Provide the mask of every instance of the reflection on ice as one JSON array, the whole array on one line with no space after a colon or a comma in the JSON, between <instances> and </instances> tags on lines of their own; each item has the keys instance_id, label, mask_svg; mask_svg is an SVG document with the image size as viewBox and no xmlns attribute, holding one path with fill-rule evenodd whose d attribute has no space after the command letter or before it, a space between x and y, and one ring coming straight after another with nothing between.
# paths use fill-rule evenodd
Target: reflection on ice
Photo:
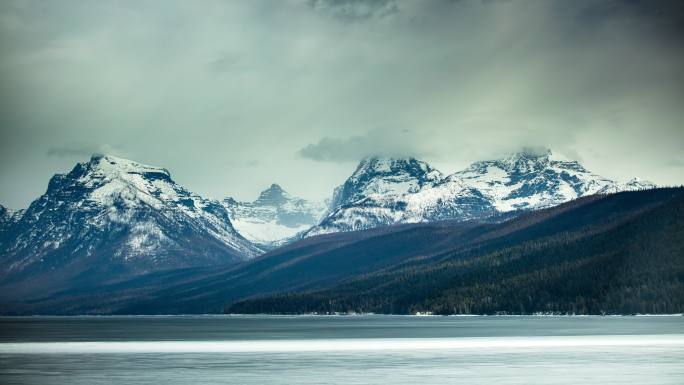
<instances>
[{"instance_id":1,"label":"reflection on ice","mask_svg":"<svg viewBox=\"0 0 684 385\"><path fill-rule=\"evenodd\" d=\"M0 343L0 354L81 354L114 353L222 353L258 352L265 353L298 352L388 351L449 350L495 349L500 350L544 349L594 347L643 347L684 346L684 335L680 334L671 335L575 336L522 337L437 338L351 339L278 340L232 341L136 341L114 342L38 342Z\"/></svg>"}]
</instances>

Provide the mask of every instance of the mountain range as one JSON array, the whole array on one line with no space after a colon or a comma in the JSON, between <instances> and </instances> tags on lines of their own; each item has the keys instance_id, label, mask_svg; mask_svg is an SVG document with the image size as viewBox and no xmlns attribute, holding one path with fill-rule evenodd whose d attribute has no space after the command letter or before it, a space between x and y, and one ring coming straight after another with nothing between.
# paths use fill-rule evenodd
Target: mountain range
<instances>
[{"instance_id":1,"label":"mountain range","mask_svg":"<svg viewBox=\"0 0 684 385\"><path fill-rule=\"evenodd\" d=\"M180 269L149 274L118 283L74 288L29 301L4 302L2 312L17 314L177 314L204 313L382 313L407 314L432 312L437 314L552 313L594 314L679 313L684 310L684 187L655 189L589 196L546 209L525 212L512 218L500 215L485 220L432 222L386 226L368 230L325 234L297 241L240 264Z\"/></svg>"},{"instance_id":2,"label":"mountain range","mask_svg":"<svg viewBox=\"0 0 684 385\"><path fill-rule=\"evenodd\" d=\"M591 173L576 161L570 160L547 149L527 149L496 160L475 162L464 170L445 176L427 163L412 158L404 159L385 159L374 157L364 159L346 182L335 190L330 212L319 225L307 231L305 236L342 231L350 231L400 223L413 223L452 219L463 220L481 218L498 213L549 207L587 195L611 193L621 191L655 188L653 183L636 179L621 183Z\"/></svg>"},{"instance_id":3,"label":"mountain range","mask_svg":"<svg viewBox=\"0 0 684 385\"><path fill-rule=\"evenodd\" d=\"M290 243L305 245L322 235L374 229L381 232L399 225L436 223L441 221L482 223L506 220L526 212L554 206L585 196L655 188L652 183L637 180L621 183L593 174L578 163L546 150L525 150L500 159L474 163L463 171L446 176L425 162L412 158L392 158L370 157L363 159L350 177L336 189L327 204L308 201L291 195L274 183L251 202L241 202L229 197L221 201L204 198L175 183L167 170L108 155L95 155L87 162L79 163L68 173L55 175L50 181L46 192L24 210L12 211L0 206L0 293L0 301L44 297L60 292L116 284L162 272L240 265L270 250L265 256L288 249Z\"/></svg>"},{"instance_id":4,"label":"mountain range","mask_svg":"<svg viewBox=\"0 0 684 385\"><path fill-rule=\"evenodd\" d=\"M256 291L256 295L224 294L225 313L294 313L489 314L528 314L532 313L563 314L594 314L681 313L684 309L684 187L589 196L543 210L531 211L502 222L437 223L399 226L392 231L368 236L346 243L340 249L309 251L285 261L286 252L260 261L275 264L267 271L274 279L255 274L252 279L277 282L285 286L275 292ZM216 291L201 281L190 284L201 292L206 290L208 301ZM315 277L327 280L295 278L302 269L316 271ZM224 288L238 279L226 276ZM157 306L166 302L163 298L156 298Z\"/></svg>"},{"instance_id":5,"label":"mountain range","mask_svg":"<svg viewBox=\"0 0 684 385\"><path fill-rule=\"evenodd\" d=\"M225 198L222 203L229 210L231 223L241 235L264 248L272 248L285 243L298 234L318 224L327 207L324 203L313 202L297 197L292 196L276 184L272 184L269 188L261 192L258 198L252 202L239 202L232 198Z\"/></svg>"},{"instance_id":6,"label":"mountain range","mask_svg":"<svg viewBox=\"0 0 684 385\"><path fill-rule=\"evenodd\" d=\"M261 249L241 236L231 225L228 211L220 202L205 199L176 184L167 170L111 156L96 155L87 162L77 164L69 173L56 175L51 178L46 192L27 208L10 216L5 211L0 237L0 262L3 266L0 277L3 286L11 286L14 294L24 292L47 292L54 286L63 287L65 281L71 286L113 281L150 272L184 267L216 265L244 261L262 253Z\"/></svg>"}]
</instances>

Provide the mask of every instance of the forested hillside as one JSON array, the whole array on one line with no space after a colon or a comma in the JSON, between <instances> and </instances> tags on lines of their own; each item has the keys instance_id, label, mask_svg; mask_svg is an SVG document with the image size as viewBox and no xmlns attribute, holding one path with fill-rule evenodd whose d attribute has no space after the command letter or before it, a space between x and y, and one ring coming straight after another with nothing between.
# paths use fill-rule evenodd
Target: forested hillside
<instances>
[{"instance_id":1,"label":"forested hillside","mask_svg":"<svg viewBox=\"0 0 684 385\"><path fill-rule=\"evenodd\" d=\"M684 196L681 189L661 189L617 194L603 198L595 197L527 215L512 221L487 234L484 241L431 258L412 260L390 268L357 277L330 289L257 298L239 302L227 307L226 311L234 313L262 313L355 312L400 313L432 312L438 314L452 314L533 313L537 312L589 314L678 313L684 311Z\"/></svg>"},{"instance_id":2,"label":"forested hillside","mask_svg":"<svg viewBox=\"0 0 684 385\"><path fill-rule=\"evenodd\" d=\"M174 314L232 312L241 313L377 312L410 314L423 311L443 314L478 313L529 313L540 312L596 314L607 313L676 313L684 311L684 188L668 188L589 196L547 209L468 222L444 222L391 226L362 231L316 236L279 248L244 264L174 270L144 275L131 280L63 291L47 297L1 304L0 311L13 314Z\"/></svg>"}]
</instances>

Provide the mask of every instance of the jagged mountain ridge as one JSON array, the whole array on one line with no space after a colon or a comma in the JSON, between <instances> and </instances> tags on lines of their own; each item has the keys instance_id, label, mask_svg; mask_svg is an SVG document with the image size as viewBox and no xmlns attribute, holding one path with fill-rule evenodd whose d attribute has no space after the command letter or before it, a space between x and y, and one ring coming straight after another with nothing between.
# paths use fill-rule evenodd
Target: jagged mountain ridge
<instances>
[{"instance_id":1,"label":"jagged mountain ridge","mask_svg":"<svg viewBox=\"0 0 684 385\"><path fill-rule=\"evenodd\" d=\"M7 208L0 204L0 250L2 250L3 243L5 242L5 237L4 235L14 223L18 217L16 213Z\"/></svg>"},{"instance_id":2,"label":"jagged mountain ridge","mask_svg":"<svg viewBox=\"0 0 684 385\"><path fill-rule=\"evenodd\" d=\"M0 232L4 230L7 225L11 222L13 213L8 209L0 204Z\"/></svg>"},{"instance_id":3,"label":"jagged mountain ridge","mask_svg":"<svg viewBox=\"0 0 684 385\"><path fill-rule=\"evenodd\" d=\"M411 314L430 312L436 314L530 314L538 313L573 314L680 314L684 308L684 196L684 188L678 187L589 196L546 209L524 213L510 220L496 223L448 222L393 226L371 231L331 234L295 243L289 248L304 248L308 243L370 233L377 234L328 250L319 247L320 252L286 253L263 259L262 263L280 264L279 268L256 266L266 273L256 275L255 293L242 294L236 291L249 286L239 281L243 275L227 272L235 278L224 278L223 282L233 286L219 294L226 302L225 313L256 314L364 313ZM280 274L276 282L282 286L276 290L263 290L269 280L262 278L266 274ZM178 295L171 296L166 286L155 299L162 304L164 295L179 304ZM211 276L201 285L218 294ZM316 276L304 276L298 271L320 269ZM327 275L331 278L306 285L302 282ZM153 304L149 301L138 308L146 309ZM203 299L209 303L213 300L210 293ZM187 306L198 306L195 299ZM294 283L283 285L289 277ZM367 268L357 273L358 265Z\"/></svg>"},{"instance_id":4,"label":"jagged mountain ridge","mask_svg":"<svg viewBox=\"0 0 684 385\"><path fill-rule=\"evenodd\" d=\"M649 182L638 182L634 179L626 184L622 184L607 178L592 173L583 167L579 162L568 159L547 149L522 151L497 160L475 162L466 169L453 175L492 198L497 211L504 212L519 209L530 209L548 207L587 195L616 192L633 189L652 188L656 186Z\"/></svg>"},{"instance_id":5,"label":"jagged mountain ridge","mask_svg":"<svg viewBox=\"0 0 684 385\"><path fill-rule=\"evenodd\" d=\"M477 219L503 212L548 207L585 195L655 187L651 183L634 180L622 184L591 173L578 163L546 150L521 152L502 159L477 162L462 171L446 176L426 163L413 158L386 159L371 157L362 160L350 178L335 190L327 215L319 222L324 206L291 196L276 184L264 190L254 202L238 202L228 197L221 203L202 198L175 184L167 170L109 156L94 156L89 162L78 164L70 173L54 175L47 192L27 209L13 212L2 207L0 211L0 248L5 266L3 276L29 265L45 266L43 255L59 254L66 260L70 246L75 253L91 254L97 247L92 243L107 240L112 258L125 261L137 271L148 271L170 267L199 265L243 260L291 240L323 233L358 230L399 223L414 223L454 219L458 220ZM209 245L196 246L196 239L209 239ZM74 242L68 247L64 245L65 239ZM261 249L248 241L263 245Z\"/></svg>"},{"instance_id":6,"label":"jagged mountain ridge","mask_svg":"<svg viewBox=\"0 0 684 385\"><path fill-rule=\"evenodd\" d=\"M588 300L631 301L636 298L648 299L647 304L666 302L677 304L669 313L679 313L684 306L680 276L684 270L681 213L684 208L684 189L680 187L590 196L540 211L524 213L506 221L435 222L392 226L357 232L343 232L308 238L280 248L244 264L200 269L185 269L150 275L118 285L112 285L10 307L14 314L198 314L227 311L237 313L300 313L336 311L410 313L439 310L431 306L453 303L432 300L445 290L503 288L497 294L499 300L516 299L512 308L499 301L488 301L488 293L476 292L464 302L471 310L460 307L444 312L494 313L500 310L520 312L519 301L526 304L525 312L558 311L559 302L548 298L549 291L570 294L554 297L569 305L582 295ZM630 290L606 291L605 283L630 284ZM593 309L561 309L570 312L600 313L601 309L595 301ZM559 280L547 275L555 271L565 272ZM486 304L494 309L474 309L475 304ZM469 276L474 286L457 278ZM622 279L626 272L633 277L628 283ZM597 273L609 279L594 278ZM621 314L640 311L628 309ZM506 281L513 275L519 279ZM663 306L659 312L669 312ZM595 263L584 263L587 258Z\"/></svg>"},{"instance_id":7,"label":"jagged mountain ridge","mask_svg":"<svg viewBox=\"0 0 684 385\"><path fill-rule=\"evenodd\" d=\"M205 199L176 184L167 170L112 156L95 155L87 162L79 163L68 173L55 175L50 181L46 193L33 202L23 213L2 235L0 255L2 259L2 280L34 280L46 276L62 282L117 280L122 277L175 268L221 264L243 261L261 253L260 249L239 235L231 225L228 212L220 202ZM41 282L42 287L50 287L49 282Z\"/></svg>"},{"instance_id":8,"label":"jagged mountain ridge","mask_svg":"<svg viewBox=\"0 0 684 385\"><path fill-rule=\"evenodd\" d=\"M459 218L466 219L485 216L492 213L488 199L476 190L449 178L425 162L412 158L401 159L369 157L363 160L349 179L342 185L335 189L329 213L320 224L306 232L304 236L343 231L354 231L397 223L411 223ZM446 200L446 195L452 199Z\"/></svg>"},{"instance_id":9,"label":"jagged mountain ridge","mask_svg":"<svg viewBox=\"0 0 684 385\"><path fill-rule=\"evenodd\" d=\"M269 188L261 192L258 198L252 202L239 202L232 198L226 198L222 203L229 211L232 224L240 234L252 242L269 247L274 247L297 234L310 228L318 223L326 209L325 204L306 200L289 194L277 184L272 184Z\"/></svg>"},{"instance_id":10,"label":"jagged mountain ridge","mask_svg":"<svg viewBox=\"0 0 684 385\"><path fill-rule=\"evenodd\" d=\"M343 231L352 231L399 223L414 223L449 219L464 220L481 218L499 213L548 207L587 195L651 188L656 186L652 183L633 179L626 183L620 183L592 173L584 168L579 162L565 158L547 149L527 149L500 159L476 162L464 170L445 176L424 162L411 158L401 159L371 157L363 160L349 179L335 191L329 213L319 225L306 232L304 236Z\"/></svg>"}]
</instances>

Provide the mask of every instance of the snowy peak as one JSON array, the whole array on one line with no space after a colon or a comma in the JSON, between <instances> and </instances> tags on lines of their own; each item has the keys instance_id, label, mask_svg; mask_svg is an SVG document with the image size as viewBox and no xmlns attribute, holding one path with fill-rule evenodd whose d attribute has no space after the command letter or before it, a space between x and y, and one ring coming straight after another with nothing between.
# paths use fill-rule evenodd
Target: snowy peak
<instances>
[{"instance_id":1,"label":"snowy peak","mask_svg":"<svg viewBox=\"0 0 684 385\"><path fill-rule=\"evenodd\" d=\"M528 209L552 206L582 196L597 193L613 187L615 182L606 178L593 174L576 161L568 159L547 149L537 149L533 151L526 150L493 160L476 162L464 170L455 174L471 186L477 189L492 199L497 210L502 212L520 209Z\"/></svg>"},{"instance_id":2,"label":"snowy peak","mask_svg":"<svg viewBox=\"0 0 684 385\"><path fill-rule=\"evenodd\" d=\"M277 184L274 183L267 189L261 192L259 196L255 202L261 205L267 205L276 206L285 204L289 200L291 199L289 195Z\"/></svg>"},{"instance_id":3,"label":"snowy peak","mask_svg":"<svg viewBox=\"0 0 684 385\"><path fill-rule=\"evenodd\" d=\"M56 175L51 186L59 182L67 181L72 184L71 187L78 185L89 192L88 199L101 204L111 204L116 201L129 205L148 204L156 208L160 208L169 201L178 201L185 199L182 203L189 208L194 207L196 201L202 201L199 197L176 185L168 171L163 168L145 165L129 160L109 155L94 155L88 163L79 163L67 176Z\"/></svg>"},{"instance_id":4,"label":"snowy peak","mask_svg":"<svg viewBox=\"0 0 684 385\"><path fill-rule=\"evenodd\" d=\"M468 186L457 176L444 177L443 174L425 162L414 158L381 158L373 157L362 160L354 173L342 185L335 189L330 212L319 225L307 231L306 236L332 232L360 230L398 223L412 223L448 219L459 217L465 219L483 215L491 210L491 205L486 197Z\"/></svg>"},{"instance_id":5,"label":"snowy peak","mask_svg":"<svg viewBox=\"0 0 684 385\"><path fill-rule=\"evenodd\" d=\"M407 158L393 158L367 157L360 162L355 171L349 179L352 181L358 181L385 176L400 179L415 179L420 185L441 179L441 173L425 162L411 157Z\"/></svg>"},{"instance_id":6,"label":"snowy peak","mask_svg":"<svg viewBox=\"0 0 684 385\"><path fill-rule=\"evenodd\" d=\"M410 223L445 219L464 220L489 216L498 213L547 207L559 204L586 195L656 187L653 183L634 180L624 183L619 183L592 173L575 160L569 159L546 148L526 148L497 159L475 162L465 169L445 177L439 172L426 163L412 158L400 159L367 158L362 161L349 179L342 185L335 189L330 212L319 225L307 232L306 236L322 233L357 230L398 223Z\"/></svg>"},{"instance_id":7,"label":"snowy peak","mask_svg":"<svg viewBox=\"0 0 684 385\"><path fill-rule=\"evenodd\" d=\"M629 180L629 181L624 184L626 190L642 190L655 188L658 186L654 183L646 180L642 180L639 178L633 178Z\"/></svg>"},{"instance_id":8,"label":"snowy peak","mask_svg":"<svg viewBox=\"0 0 684 385\"><path fill-rule=\"evenodd\" d=\"M142 187L138 182L142 180L152 181L157 180L173 183L170 174L166 169L145 165L129 160L109 155L94 154L88 162L79 163L67 174L57 174L52 179L51 185L57 184L66 178L81 184L87 188L112 182L128 183L132 187Z\"/></svg>"},{"instance_id":9,"label":"snowy peak","mask_svg":"<svg viewBox=\"0 0 684 385\"><path fill-rule=\"evenodd\" d=\"M228 212L219 202L205 199L176 184L167 170L108 155L95 155L87 162L79 163L68 173L55 175L50 181L47 191L30 205L3 238L0 253L7 268L4 274L17 273L45 269L57 272L68 266L86 268L111 269L128 274L136 274L163 269L221 264L242 261L260 254L261 250L238 234L231 225Z\"/></svg>"},{"instance_id":10,"label":"snowy peak","mask_svg":"<svg viewBox=\"0 0 684 385\"><path fill-rule=\"evenodd\" d=\"M396 197L409 193L416 193L426 186L430 186L442 179L442 174L425 162L412 158L388 158L370 157L362 160L354 172L345 183L336 189L331 204L331 209L336 209L343 205L352 204L367 198Z\"/></svg>"},{"instance_id":11,"label":"snowy peak","mask_svg":"<svg viewBox=\"0 0 684 385\"><path fill-rule=\"evenodd\" d=\"M386 158L374 156L365 158L361 160L355 171L350 178L353 179L363 175L372 174L378 175L381 174L388 174L407 173L416 177L420 177L434 170L429 164L411 157L405 158Z\"/></svg>"},{"instance_id":12,"label":"snowy peak","mask_svg":"<svg viewBox=\"0 0 684 385\"><path fill-rule=\"evenodd\" d=\"M576 161L569 159L546 148L538 149L524 149L519 152L512 153L499 159L480 161L473 163L465 170L456 174L462 174L468 171L481 174L487 173L489 168L495 167L510 174L514 174L519 176L527 174L539 174L552 167L569 170L576 172L588 172L585 168Z\"/></svg>"},{"instance_id":13,"label":"snowy peak","mask_svg":"<svg viewBox=\"0 0 684 385\"><path fill-rule=\"evenodd\" d=\"M621 183L595 174L589 171L578 162L567 158L546 148L523 149L523 150L498 159L476 162L464 170L453 174L492 199L497 210L502 212L520 209L533 209L551 206L583 196L600 193L609 193L627 190L651 188L657 187L652 183L640 181L636 178L626 183Z\"/></svg>"},{"instance_id":14,"label":"snowy peak","mask_svg":"<svg viewBox=\"0 0 684 385\"><path fill-rule=\"evenodd\" d=\"M110 155L94 154L88 163L92 171L111 176L117 176L125 178L127 174L142 175L152 179L160 178L161 179L170 179L170 173L164 168L146 165L130 160Z\"/></svg>"},{"instance_id":15,"label":"snowy peak","mask_svg":"<svg viewBox=\"0 0 684 385\"><path fill-rule=\"evenodd\" d=\"M323 203L309 201L289 194L279 184L272 184L270 187L261 192L256 200L251 202L239 202L232 198L227 198L222 202L229 212L232 224L240 234L251 241L268 248L281 244L297 234L317 224L326 208Z\"/></svg>"}]
</instances>

